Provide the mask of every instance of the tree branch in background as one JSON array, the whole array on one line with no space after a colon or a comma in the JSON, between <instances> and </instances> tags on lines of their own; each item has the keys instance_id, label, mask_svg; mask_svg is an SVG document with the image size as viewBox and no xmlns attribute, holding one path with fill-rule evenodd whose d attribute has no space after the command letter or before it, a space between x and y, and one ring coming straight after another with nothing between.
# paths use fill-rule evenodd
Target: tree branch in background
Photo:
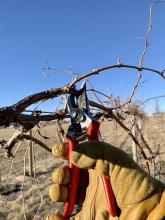
<instances>
[{"instance_id":1,"label":"tree branch in background","mask_svg":"<svg viewBox=\"0 0 165 220\"><path fill-rule=\"evenodd\" d=\"M95 69L87 73L81 75L75 78L75 80L68 85L68 87L72 87L73 86L78 82L91 76L100 74L101 72L112 69L119 68L125 68L134 69L140 71L149 71L157 74L163 78L164 80L165 78L165 69L163 70L158 70L146 67L142 67L131 65L123 64L119 63L121 64L115 64L110 66L102 67L104 68Z\"/></svg>"},{"instance_id":2,"label":"tree branch in background","mask_svg":"<svg viewBox=\"0 0 165 220\"><path fill-rule=\"evenodd\" d=\"M149 35L151 31L152 27L152 8L155 3L152 3L150 6L150 10L149 21L148 28L145 38L145 43L143 51L141 57L139 61L139 67L141 68L143 64L145 55L147 51L149 44ZM131 102L132 99L139 84L140 80L142 76L142 74L141 70L138 70L138 76L134 86L133 87L131 94L129 98L129 101L127 102Z\"/></svg>"},{"instance_id":3,"label":"tree branch in background","mask_svg":"<svg viewBox=\"0 0 165 220\"><path fill-rule=\"evenodd\" d=\"M110 109L99 104L95 102L91 101L90 100L89 104L94 107L96 107L103 110L104 111L121 126L128 134L135 143L139 148L144 159L145 160L146 168L150 174L150 172L149 163L148 158L142 147L138 141L135 137L130 129L122 123L122 121L113 113L112 109Z\"/></svg>"},{"instance_id":4,"label":"tree branch in background","mask_svg":"<svg viewBox=\"0 0 165 220\"><path fill-rule=\"evenodd\" d=\"M6 151L6 153L8 157L12 157L13 156L12 151L12 149L18 141L27 140L31 140L35 143L36 143L43 148L48 151L51 152L51 150L46 144L32 136L27 134L24 134L23 131L16 131L6 144L4 147Z\"/></svg>"},{"instance_id":5,"label":"tree branch in background","mask_svg":"<svg viewBox=\"0 0 165 220\"><path fill-rule=\"evenodd\" d=\"M8 126L11 122L16 121L16 117L28 107L31 105L43 100L51 99L61 95L73 93L77 94L75 93L79 92L74 88L76 84L76 83L93 75L99 74L99 73L103 71L108 70L115 68L129 68L136 69L140 71L146 70L159 74L164 80L165 78L165 74L164 76L165 71L160 71L149 68L143 67L139 67L130 65L120 64L115 64L115 65L104 67L79 76L75 78L72 82L68 84L63 86L63 87L51 89L38 93L28 96L14 104L10 106L0 108L0 126Z\"/></svg>"},{"instance_id":6,"label":"tree branch in background","mask_svg":"<svg viewBox=\"0 0 165 220\"><path fill-rule=\"evenodd\" d=\"M65 110L57 110L57 111L51 114L47 115L39 115L35 114L35 110L33 115L20 114L13 120L17 122L24 127L24 129L28 130L32 128L41 121L49 121L62 119L60 120L64 119L66 117L66 113Z\"/></svg>"}]
</instances>

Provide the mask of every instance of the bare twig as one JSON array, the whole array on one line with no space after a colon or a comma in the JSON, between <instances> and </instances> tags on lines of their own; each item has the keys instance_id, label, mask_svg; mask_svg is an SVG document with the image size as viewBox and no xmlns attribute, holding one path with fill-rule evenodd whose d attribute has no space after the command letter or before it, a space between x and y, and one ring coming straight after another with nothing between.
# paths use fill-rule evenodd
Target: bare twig
<instances>
[{"instance_id":1,"label":"bare twig","mask_svg":"<svg viewBox=\"0 0 165 220\"><path fill-rule=\"evenodd\" d=\"M110 97L103 93L93 88L86 90L89 91L97 93L107 98L108 100Z\"/></svg>"},{"instance_id":2,"label":"bare twig","mask_svg":"<svg viewBox=\"0 0 165 220\"><path fill-rule=\"evenodd\" d=\"M101 72L115 68L130 68L135 69L139 71L147 70L158 74L164 79L165 79L164 70L163 71L159 71L154 69L149 68L140 66L136 66L121 64L115 64L115 65L104 67L99 69L93 70L91 72L81 75L77 77L70 83L62 87L48 90L38 93L28 96L13 105L8 107L4 107L0 108L0 126L6 125L7 127L11 122L20 120L16 118L20 115L21 111L22 112L29 106L42 100L45 100L57 97L58 96L71 93L77 94L79 92L74 88L76 84L76 83L80 81L93 75L99 74ZM29 117L27 116L21 116L24 117Z\"/></svg>"},{"instance_id":3,"label":"bare twig","mask_svg":"<svg viewBox=\"0 0 165 220\"><path fill-rule=\"evenodd\" d=\"M17 146L13 154L13 157L10 165L9 176L11 175L12 171L13 164L14 160L14 158L19 148L22 143L22 141L20 141ZM9 177L8 178L9 180ZM8 182L9 182L9 181L8 180Z\"/></svg>"},{"instance_id":4,"label":"bare twig","mask_svg":"<svg viewBox=\"0 0 165 220\"><path fill-rule=\"evenodd\" d=\"M60 140L60 142L64 142L65 137L63 136L65 136L65 132L63 128L60 120L57 120L57 135Z\"/></svg>"},{"instance_id":5,"label":"bare twig","mask_svg":"<svg viewBox=\"0 0 165 220\"><path fill-rule=\"evenodd\" d=\"M35 151L33 154L34 168L34 179L39 193L40 197L40 204L33 218L33 220L35 220L35 219L37 216L43 204L43 198L42 193L39 186L39 183L36 176L36 164Z\"/></svg>"},{"instance_id":6,"label":"bare twig","mask_svg":"<svg viewBox=\"0 0 165 220\"><path fill-rule=\"evenodd\" d=\"M7 144L5 148L7 152L7 156L10 157L14 156L13 155L12 153L12 149L14 146L18 141L27 140L31 140L35 143L36 143L43 148L48 151L51 152L51 149L47 146L43 142L39 140L34 137L31 136L27 134L22 133L22 131L17 131L7 143Z\"/></svg>"},{"instance_id":7,"label":"bare twig","mask_svg":"<svg viewBox=\"0 0 165 220\"><path fill-rule=\"evenodd\" d=\"M73 75L71 76L73 77L80 75L74 71L73 68L67 69L69 70L65 69L53 67L50 67L48 64L47 67L43 68L42 67L42 72L45 76L49 76L48 73L48 72L52 71L66 73Z\"/></svg>"},{"instance_id":8,"label":"bare twig","mask_svg":"<svg viewBox=\"0 0 165 220\"><path fill-rule=\"evenodd\" d=\"M22 193L23 205L23 209L24 219L27 220L25 206L25 202L24 187L25 180L26 170L26 158L28 150L28 149L27 147L24 155L24 168L23 172L22 187Z\"/></svg>"},{"instance_id":9,"label":"bare twig","mask_svg":"<svg viewBox=\"0 0 165 220\"><path fill-rule=\"evenodd\" d=\"M142 102L143 104L151 100L161 98L165 98L165 95L160 95L162 96L158 96L152 97L147 99Z\"/></svg>"},{"instance_id":10,"label":"bare twig","mask_svg":"<svg viewBox=\"0 0 165 220\"><path fill-rule=\"evenodd\" d=\"M150 173L149 163L148 162L148 158L142 147L138 141L132 133L130 129L124 125L120 119L113 113L112 109L110 109L106 107L102 106L99 104L95 102L91 101L90 100L90 105L94 107L96 107L103 110L104 111L108 113L111 117L112 118L124 129L135 143L139 148L144 159L146 163L146 167L149 173Z\"/></svg>"},{"instance_id":11,"label":"bare twig","mask_svg":"<svg viewBox=\"0 0 165 220\"><path fill-rule=\"evenodd\" d=\"M145 55L147 51L149 44L149 35L151 31L152 27L152 10L153 4L150 5L150 10L149 21L148 28L145 38L145 43L143 51L139 61L139 67L141 68L143 64ZM140 80L142 76L142 71L140 70L138 70L138 76L134 86L133 87L129 100L130 103L132 99L139 84Z\"/></svg>"},{"instance_id":12,"label":"bare twig","mask_svg":"<svg viewBox=\"0 0 165 220\"><path fill-rule=\"evenodd\" d=\"M122 64L114 64L114 65L103 67L104 68L95 69L89 72L79 76L77 79L69 84L68 87L72 87L73 86L78 82L82 80L91 76L96 75L104 71L116 68L125 68L134 69L140 71L149 71L155 73L159 75L164 79L165 79L165 74L164 76L165 70L158 70L147 67L141 67L132 65Z\"/></svg>"},{"instance_id":13,"label":"bare twig","mask_svg":"<svg viewBox=\"0 0 165 220\"><path fill-rule=\"evenodd\" d=\"M87 80L91 88L91 91L101 105L102 103L102 102L98 96L96 95L95 91L96 91L93 86L91 82L88 80Z\"/></svg>"}]
</instances>

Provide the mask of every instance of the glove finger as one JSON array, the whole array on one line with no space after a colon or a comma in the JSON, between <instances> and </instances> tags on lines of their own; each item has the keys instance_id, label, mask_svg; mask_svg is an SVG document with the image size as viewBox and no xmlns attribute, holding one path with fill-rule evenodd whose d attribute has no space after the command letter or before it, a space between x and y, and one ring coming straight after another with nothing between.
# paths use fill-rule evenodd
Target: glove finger
<instances>
[{"instance_id":1,"label":"glove finger","mask_svg":"<svg viewBox=\"0 0 165 220\"><path fill-rule=\"evenodd\" d=\"M113 153L108 151L110 150L109 144L106 143L101 141L88 141L90 142L85 142L78 145L74 147L71 156L72 163L76 166L83 169L87 169L96 168L97 170L98 171L103 173L107 175L109 174L109 155ZM108 154L108 158L107 156Z\"/></svg>"},{"instance_id":2,"label":"glove finger","mask_svg":"<svg viewBox=\"0 0 165 220\"><path fill-rule=\"evenodd\" d=\"M52 202L65 202L67 197L68 191L67 187L64 185L61 184L67 184L69 183L70 175L69 168L66 166L62 166L64 167L59 167L55 169L52 175L52 177L54 184L52 184L49 188L49 197L51 198Z\"/></svg>"},{"instance_id":3,"label":"glove finger","mask_svg":"<svg viewBox=\"0 0 165 220\"><path fill-rule=\"evenodd\" d=\"M52 155L55 157L59 157L65 159L66 159L66 154L68 147L68 143L64 142L60 143L56 143L52 148Z\"/></svg>"},{"instance_id":4,"label":"glove finger","mask_svg":"<svg viewBox=\"0 0 165 220\"><path fill-rule=\"evenodd\" d=\"M71 155L71 159L72 163L80 168L86 169L91 168L93 168L95 166L96 162L96 158L93 157L93 152L91 150L93 149L92 144L90 146L90 144L86 142L81 144L80 144L74 147L74 149L72 151ZM89 149L90 147L90 151Z\"/></svg>"},{"instance_id":5,"label":"glove finger","mask_svg":"<svg viewBox=\"0 0 165 220\"><path fill-rule=\"evenodd\" d=\"M66 186L68 190L68 186L70 179L70 171L68 166L62 166L64 167L60 167L56 168L52 174L52 178L55 185L51 186L49 190L49 194L51 198L51 200L55 202L55 201L64 200L59 194L61 193L60 191L62 186ZM81 204L84 202L86 193L86 189L89 183L89 178L88 173L86 170L82 170L81 168L80 173L80 178L76 203L80 205ZM62 191L66 190L63 187Z\"/></svg>"},{"instance_id":6,"label":"glove finger","mask_svg":"<svg viewBox=\"0 0 165 220\"><path fill-rule=\"evenodd\" d=\"M52 174L52 178L54 183L59 184L63 184L65 185L69 183L70 177L70 172L68 166L62 166L64 167L60 167L56 168Z\"/></svg>"},{"instance_id":7,"label":"glove finger","mask_svg":"<svg viewBox=\"0 0 165 220\"><path fill-rule=\"evenodd\" d=\"M46 218L46 220L64 220L64 218L58 215L54 214L49 214Z\"/></svg>"},{"instance_id":8,"label":"glove finger","mask_svg":"<svg viewBox=\"0 0 165 220\"><path fill-rule=\"evenodd\" d=\"M49 197L51 198L52 202L66 202L68 191L67 187L66 187L62 185L56 184L52 184L49 188Z\"/></svg>"}]
</instances>

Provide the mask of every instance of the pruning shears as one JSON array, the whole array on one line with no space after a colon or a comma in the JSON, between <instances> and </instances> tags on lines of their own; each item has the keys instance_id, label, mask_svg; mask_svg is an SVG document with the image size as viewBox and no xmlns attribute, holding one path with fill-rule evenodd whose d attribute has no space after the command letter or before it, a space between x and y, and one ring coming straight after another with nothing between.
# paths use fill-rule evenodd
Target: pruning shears
<instances>
[{"instance_id":1,"label":"pruning shears","mask_svg":"<svg viewBox=\"0 0 165 220\"><path fill-rule=\"evenodd\" d=\"M95 140L99 140L100 134L99 127L100 129L100 122L99 122L94 118L90 112L89 103L88 98L86 92L86 83L84 82L79 91L79 95L70 94L68 97L67 103L69 114L70 114L71 122L66 135L66 139L68 143L68 147L67 158L69 162L68 167L69 165L70 171L70 181L68 191L68 195L67 200L64 207L63 216L66 217L70 217L76 201L77 193L79 184L80 174L80 169L72 164L70 156L71 156L71 152L75 145L77 145L81 139L82 140L85 136L87 137L89 141ZM102 174L101 176L101 180L103 185L108 208L110 215L114 217L117 216L116 205L116 203L112 188L110 181L110 179L106 176Z\"/></svg>"}]
</instances>

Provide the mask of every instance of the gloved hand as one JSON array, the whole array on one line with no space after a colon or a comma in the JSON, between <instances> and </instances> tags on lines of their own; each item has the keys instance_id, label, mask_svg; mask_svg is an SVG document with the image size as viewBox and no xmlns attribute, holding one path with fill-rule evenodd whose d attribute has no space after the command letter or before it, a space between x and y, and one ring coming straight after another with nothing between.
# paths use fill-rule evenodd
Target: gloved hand
<instances>
[{"instance_id":1,"label":"gloved hand","mask_svg":"<svg viewBox=\"0 0 165 220\"><path fill-rule=\"evenodd\" d=\"M89 174L89 184L86 191L85 201L83 203L80 213L69 219L80 220L130 220L160 220L165 218L165 191L164 193L165 185L159 181L153 178L141 168L123 151L111 145L101 141L91 141L80 144L73 149L72 154L72 163L82 169L87 169ZM107 210L107 206L103 188L100 176L102 173L110 178L112 187L117 203L117 204L121 211L119 218L114 218L110 216ZM61 169L60 172L64 174L59 175L57 183L55 185L55 197L54 201L65 201L67 194L67 187L59 184L66 184L69 180L69 175L66 167ZM53 214L47 217L47 220L63 220L63 218ZM53 200L53 194L51 189L50 192L50 196ZM67 181L64 181L65 175L68 176ZM65 187L65 190L62 188Z\"/></svg>"}]
</instances>

